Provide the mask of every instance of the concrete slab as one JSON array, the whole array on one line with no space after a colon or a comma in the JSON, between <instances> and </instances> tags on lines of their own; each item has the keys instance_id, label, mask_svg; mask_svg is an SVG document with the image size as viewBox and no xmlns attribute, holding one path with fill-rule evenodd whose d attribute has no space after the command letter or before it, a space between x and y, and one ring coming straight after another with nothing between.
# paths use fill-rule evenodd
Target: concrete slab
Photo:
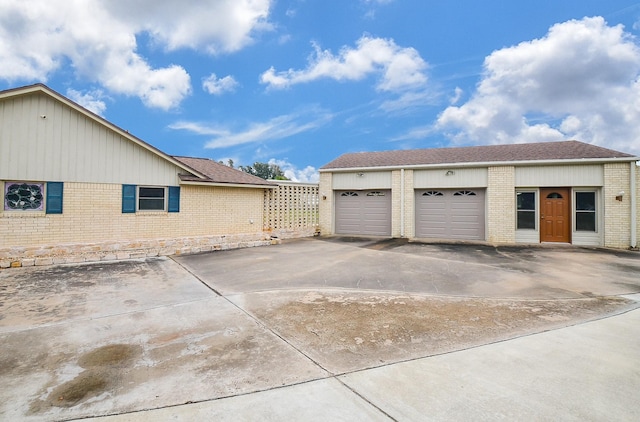
<instances>
[{"instance_id":1,"label":"concrete slab","mask_svg":"<svg viewBox=\"0 0 640 422\"><path fill-rule=\"evenodd\" d=\"M516 247L496 247L484 245L440 245L413 243L395 240L346 242L336 239L305 238L266 248L226 251L207 254L177 257L176 260L196 274L216 291L226 294L284 289L342 288L347 289L401 292L472 297L545 299L605 296L640 292L640 253L619 251L611 252L582 248Z\"/></svg>"},{"instance_id":2,"label":"concrete slab","mask_svg":"<svg viewBox=\"0 0 640 422\"><path fill-rule=\"evenodd\" d=\"M206 290L205 298L131 312L73 320L65 323L47 324L34 328L14 330L0 334L0 375L3 387L0 391L0 420L51 421L128 412L150 408L158 408L264 390L326 377L327 373L225 299ZM145 296L153 297L154 289L148 288ZM57 296L64 298L64 293L58 291ZM150 304L154 300L140 298ZM200 284L192 277L191 284Z\"/></svg>"},{"instance_id":3,"label":"concrete slab","mask_svg":"<svg viewBox=\"0 0 640 422\"><path fill-rule=\"evenodd\" d=\"M178 421L228 421L232 422L243 421L290 421L295 420L312 422L365 420L375 422L391 421L388 417L358 396L335 379L327 379L251 394L175 407L133 413L99 419L109 422L129 421L133 422Z\"/></svg>"},{"instance_id":4,"label":"concrete slab","mask_svg":"<svg viewBox=\"0 0 640 422\"><path fill-rule=\"evenodd\" d=\"M628 299L614 298L597 298L542 300L528 300L463 298L371 292L314 290L306 291L288 291L264 292L228 296L229 300L246 310L302 353L334 375L458 350L567 326L636 308L640 305Z\"/></svg>"},{"instance_id":5,"label":"concrete slab","mask_svg":"<svg viewBox=\"0 0 640 422\"><path fill-rule=\"evenodd\" d=\"M354 373L339 377L342 381L398 421L458 421L462 420L489 421L501 420L626 421L640 420L640 361L638 357L640 338L637 334L640 323L640 309L625 314L580 325L472 349Z\"/></svg>"},{"instance_id":6,"label":"concrete slab","mask_svg":"<svg viewBox=\"0 0 640 422\"><path fill-rule=\"evenodd\" d=\"M401 420L424 420L426 415L472 415L475 410L481 417L523 415L529 420L539 406L541 415L589 416L575 407L611 401L615 419L638 415L620 410L637 398L640 363L635 353L640 327L635 312L609 319L618 325L571 325L618 313L640 305L640 254L575 248L496 248L485 245L422 245L399 240L336 239L303 239L276 246L180 257L94 264L0 270L0 420L67 420L112 415L157 419L196 419L203 415L222 420L309 419L352 419L385 420L387 413ZM447 352L561 327L568 328L527 337L469 349L461 354ZM614 377L625 391L618 396L611 392ZM473 394L466 402L460 386ZM602 415L599 405L593 405L596 419ZM434 397L423 404L423 390ZM567 408L562 408L561 393L567 397ZM579 397L586 385L585 400Z\"/></svg>"},{"instance_id":7,"label":"concrete slab","mask_svg":"<svg viewBox=\"0 0 640 422\"><path fill-rule=\"evenodd\" d=\"M183 303L216 295L173 261L166 258L151 258L143 260L122 261L88 264L74 264L45 267L29 267L0 271L0 333L80 319L95 318L150 309L177 303Z\"/></svg>"}]
</instances>

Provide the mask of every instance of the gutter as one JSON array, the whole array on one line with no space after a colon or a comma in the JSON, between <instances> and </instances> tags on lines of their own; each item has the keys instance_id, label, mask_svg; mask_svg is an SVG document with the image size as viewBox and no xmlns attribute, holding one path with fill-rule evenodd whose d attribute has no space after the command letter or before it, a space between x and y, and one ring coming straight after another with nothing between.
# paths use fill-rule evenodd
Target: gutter
<instances>
[{"instance_id":1,"label":"gutter","mask_svg":"<svg viewBox=\"0 0 640 422\"><path fill-rule=\"evenodd\" d=\"M466 168L471 168L495 166L532 166L555 165L601 164L616 162L632 162L639 161L640 157L621 157L617 158L587 158L583 159L553 160L538 160L516 161L488 162L443 163L431 164L399 165L358 167L342 168L323 168L319 169L320 174L329 172L334 173L360 171L376 171L380 170L425 169Z\"/></svg>"},{"instance_id":2,"label":"gutter","mask_svg":"<svg viewBox=\"0 0 640 422\"><path fill-rule=\"evenodd\" d=\"M180 185L204 186L215 187L222 187L245 188L269 189L273 189L277 188L277 185L268 185L246 184L232 183L210 182L186 181L180 181Z\"/></svg>"}]
</instances>

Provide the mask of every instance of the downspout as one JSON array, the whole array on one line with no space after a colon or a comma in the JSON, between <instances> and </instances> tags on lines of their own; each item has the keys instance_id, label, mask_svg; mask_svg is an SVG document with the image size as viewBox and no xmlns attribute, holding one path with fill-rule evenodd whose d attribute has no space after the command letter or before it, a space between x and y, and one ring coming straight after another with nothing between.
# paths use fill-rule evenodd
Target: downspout
<instances>
[{"instance_id":1,"label":"downspout","mask_svg":"<svg viewBox=\"0 0 640 422\"><path fill-rule=\"evenodd\" d=\"M631 235L630 248L637 248L637 193L636 180L637 162L630 162L630 184L631 218Z\"/></svg>"},{"instance_id":2,"label":"downspout","mask_svg":"<svg viewBox=\"0 0 640 422\"><path fill-rule=\"evenodd\" d=\"M401 238L405 238L405 180L405 171L403 167L400 173L401 181L400 185L401 191L401 196L400 201L401 199L400 210L401 214L400 219L400 234Z\"/></svg>"}]
</instances>

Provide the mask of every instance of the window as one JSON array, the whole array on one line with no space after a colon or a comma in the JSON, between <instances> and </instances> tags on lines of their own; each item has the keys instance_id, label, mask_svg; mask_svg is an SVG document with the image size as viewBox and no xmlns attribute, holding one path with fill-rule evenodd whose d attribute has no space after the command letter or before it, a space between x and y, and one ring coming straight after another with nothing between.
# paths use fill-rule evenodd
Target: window
<instances>
[{"instance_id":1,"label":"window","mask_svg":"<svg viewBox=\"0 0 640 422\"><path fill-rule=\"evenodd\" d=\"M358 193L349 191L351 192L345 192L341 193L341 196L344 197L353 197L358 196Z\"/></svg>"},{"instance_id":2,"label":"window","mask_svg":"<svg viewBox=\"0 0 640 422\"><path fill-rule=\"evenodd\" d=\"M422 194L422 196L443 196L443 193L439 191L427 191Z\"/></svg>"},{"instance_id":3,"label":"window","mask_svg":"<svg viewBox=\"0 0 640 422\"><path fill-rule=\"evenodd\" d=\"M137 186L135 185L123 185L122 194L122 213L134 213L137 211L156 211L179 212L180 204L180 187L175 186L165 187Z\"/></svg>"},{"instance_id":4,"label":"window","mask_svg":"<svg viewBox=\"0 0 640 422\"><path fill-rule=\"evenodd\" d=\"M39 182L9 181L4 184L4 211L44 211L48 214L61 214L63 203L63 182L46 182L48 183Z\"/></svg>"},{"instance_id":5,"label":"window","mask_svg":"<svg viewBox=\"0 0 640 422\"><path fill-rule=\"evenodd\" d=\"M373 192L368 192L366 196L370 196L368 197L375 196L385 196L385 194L384 192L376 191L371 191Z\"/></svg>"},{"instance_id":6,"label":"window","mask_svg":"<svg viewBox=\"0 0 640 422\"><path fill-rule=\"evenodd\" d=\"M454 193L454 196L476 196L476 193L472 191L464 190L462 191L458 191Z\"/></svg>"},{"instance_id":7,"label":"window","mask_svg":"<svg viewBox=\"0 0 640 422\"><path fill-rule=\"evenodd\" d=\"M165 187L138 187L138 211L161 211L165 210Z\"/></svg>"},{"instance_id":8,"label":"window","mask_svg":"<svg viewBox=\"0 0 640 422\"><path fill-rule=\"evenodd\" d=\"M575 217L576 231L583 231L596 232L596 193L592 191L593 192L575 192L575 208L576 206Z\"/></svg>"},{"instance_id":9,"label":"window","mask_svg":"<svg viewBox=\"0 0 640 422\"><path fill-rule=\"evenodd\" d=\"M517 200L517 229L536 229L536 192L516 192Z\"/></svg>"}]
</instances>

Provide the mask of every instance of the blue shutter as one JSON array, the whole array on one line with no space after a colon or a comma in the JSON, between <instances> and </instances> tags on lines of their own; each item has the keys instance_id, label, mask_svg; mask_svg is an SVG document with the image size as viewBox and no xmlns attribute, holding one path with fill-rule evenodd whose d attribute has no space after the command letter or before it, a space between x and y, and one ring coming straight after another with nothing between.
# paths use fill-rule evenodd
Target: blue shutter
<instances>
[{"instance_id":1,"label":"blue shutter","mask_svg":"<svg viewBox=\"0 0 640 422\"><path fill-rule=\"evenodd\" d=\"M122 213L135 213L136 209L136 185L122 185Z\"/></svg>"},{"instance_id":2,"label":"blue shutter","mask_svg":"<svg viewBox=\"0 0 640 422\"><path fill-rule=\"evenodd\" d=\"M180 186L169 186L168 189L169 193L168 200L168 212L179 212L180 204Z\"/></svg>"},{"instance_id":3,"label":"blue shutter","mask_svg":"<svg viewBox=\"0 0 640 422\"><path fill-rule=\"evenodd\" d=\"M47 182L46 191L46 214L62 214L63 210L63 182Z\"/></svg>"}]
</instances>

